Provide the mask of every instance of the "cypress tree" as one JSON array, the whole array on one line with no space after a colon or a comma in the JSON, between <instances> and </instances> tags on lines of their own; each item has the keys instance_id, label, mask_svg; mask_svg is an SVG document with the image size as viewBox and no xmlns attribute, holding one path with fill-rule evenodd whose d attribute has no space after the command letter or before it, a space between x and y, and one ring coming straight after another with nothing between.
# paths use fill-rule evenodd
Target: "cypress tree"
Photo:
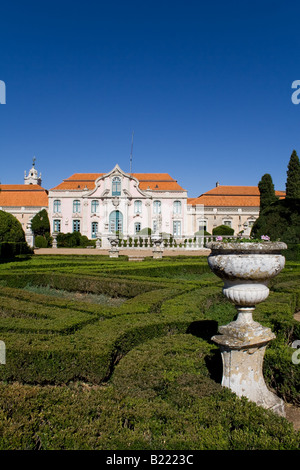
<instances>
[{"instance_id":1,"label":"cypress tree","mask_svg":"<svg viewBox=\"0 0 300 470\"><path fill-rule=\"evenodd\" d=\"M266 174L264 175L263 175L259 183L258 182L258 186L260 193L260 212L270 205L278 199L275 194L275 190L271 175L270 174Z\"/></svg>"},{"instance_id":2,"label":"cypress tree","mask_svg":"<svg viewBox=\"0 0 300 470\"><path fill-rule=\"evenodd\" d=\"M286 186L286 198L300 198L300 163L299 158L296 151L294 150L291 155L288 166Z\"/></svg>"}]
</instances>

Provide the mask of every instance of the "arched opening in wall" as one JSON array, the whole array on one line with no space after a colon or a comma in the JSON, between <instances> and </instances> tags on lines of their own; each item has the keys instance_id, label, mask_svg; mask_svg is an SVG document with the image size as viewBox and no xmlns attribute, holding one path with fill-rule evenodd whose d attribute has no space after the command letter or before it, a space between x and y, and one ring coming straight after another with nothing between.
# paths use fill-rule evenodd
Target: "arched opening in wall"
<instances>
[{"instance_id":1,"label":"arched opening in wall","mask_svg":"<svg viewBox=\"0 0 300 470\"><path fill-rule=\"evenodd\" d=\"M109 230L111 233L115 233L117 232L122 233L123 231L123 215L120 211L116 210L112 212L111 213L109 217Z\"/></svg>"}]
</instances>

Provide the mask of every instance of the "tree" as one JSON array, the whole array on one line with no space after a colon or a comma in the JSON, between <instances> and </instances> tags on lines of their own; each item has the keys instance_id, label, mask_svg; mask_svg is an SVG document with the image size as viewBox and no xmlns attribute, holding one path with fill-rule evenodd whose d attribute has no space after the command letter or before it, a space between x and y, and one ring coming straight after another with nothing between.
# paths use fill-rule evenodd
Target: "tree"
<instances>
[{"instance_id":1,"label":"tree","mask_svg":"<svg viewBox=\"0 0 300 470\"><path fill-rule=\"evenodd\" d=\"M278 201L263 210L254 224L251 231L251 236L255 238L259 238L263 235L269 235L272 241L280 240L288 244L300 243L300 199L286 199L278 200Z\"/></svg>"},{"instance_id":2,"label":"tree","mask_svg":"<svg viewBox=\"0 0 300 470\"><path fill-rule=\"evenodd\" d=\"M271 175L269 174L264 174L258 184L258 186L260 194L260 212L262 212L265 208L269 206L273 203L278 200L278 199L275 194L275 190Z\"/></svg>"},{"instance_id":3,"label":"tree","mask_svg":"<svg viewBox=\"0 0 300 470\"><path fill-rule=\"evenodd\" d=\"M296 151L294 149L293 151L290 158L288 166L286 186L286 198L300 198L300 165L299 158Z\"/></svg>"},{"instance_id":4,"label":"tree","mask_svg":"<svg viewBox=\"0 0 300 470\"><path fill-rule=\"evenodd\" d=\"M43 209L34 216L31 222L31 226L32 230L36 236L39 235L46 236L46 238L49 237L50 229L50 225L47 210Z\"/></svg>"}]
</instances>

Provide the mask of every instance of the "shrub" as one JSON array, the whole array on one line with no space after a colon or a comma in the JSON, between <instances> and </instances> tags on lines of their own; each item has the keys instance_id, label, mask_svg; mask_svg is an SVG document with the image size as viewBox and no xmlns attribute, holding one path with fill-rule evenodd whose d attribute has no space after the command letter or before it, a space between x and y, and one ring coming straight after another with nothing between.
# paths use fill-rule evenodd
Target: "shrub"
<instances>
[{"instance_id":1,"label":"shrub","mask_svg":"<svg viewBox=\"0 0 300 470\"><path fill-rule=\"evenodd\" d=\"M213 227L212 234L215 235L229 235L229 236L234 234L234 229L226 225L221 225L214 228Z\"/></svg>"},{"instance_id":2,"label":"shrub","mask_svg":"<svg viewBox=\"0 0 300 470\"><path fill-rule=\"evenodd\" d=\"M45 237L41 235L37 235L35 238L35 247L38 248L46 248L48 246L48 242L46 238Z\"/></svg>"},{"instance_id":3,"label":"shrub","mask_svg":"<svg viewBox=\"0 0 300 470\"><path fill-rule=\"evenodd\" d=\"M13 215L3 211L0 211L0 242L13 242L17 243L21 242L25 242L25 234L22 228L21 224Z\"/></svg>"}]
</instances>

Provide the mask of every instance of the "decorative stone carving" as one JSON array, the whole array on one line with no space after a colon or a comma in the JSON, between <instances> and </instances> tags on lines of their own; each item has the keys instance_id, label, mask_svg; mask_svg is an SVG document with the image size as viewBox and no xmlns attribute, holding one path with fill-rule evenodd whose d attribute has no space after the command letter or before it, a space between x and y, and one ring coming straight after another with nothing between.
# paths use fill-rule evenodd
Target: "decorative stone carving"
<instances>
[{"instance_id":1,"label":"decorative stone carving","mask_svg":"<svg viewBox=\"0 0 300 470\"><path fill-rule=\"evenodd\" d=\"M212 250L208 258L208 263L212 271L224 281L223 293L229 301L235 304L238 314L237 319L225 326L218 327L220 335L215 336L211 339L220 346L223 364L223 370L222 385L229 388L239 396L245 396L250 400L267 409L271 409L281 416L285 416L284 402L267 388L263 375L263 358L267 344L275 337L270 328L266 328L253 320L252 314L257 304L266 300L269 294L268 282L284 268L285 258L281 254L281 250L288 248L284 243L276 242L248 243L227 243L213 242L206 245Z\"/></svg>"}]
</instances>

